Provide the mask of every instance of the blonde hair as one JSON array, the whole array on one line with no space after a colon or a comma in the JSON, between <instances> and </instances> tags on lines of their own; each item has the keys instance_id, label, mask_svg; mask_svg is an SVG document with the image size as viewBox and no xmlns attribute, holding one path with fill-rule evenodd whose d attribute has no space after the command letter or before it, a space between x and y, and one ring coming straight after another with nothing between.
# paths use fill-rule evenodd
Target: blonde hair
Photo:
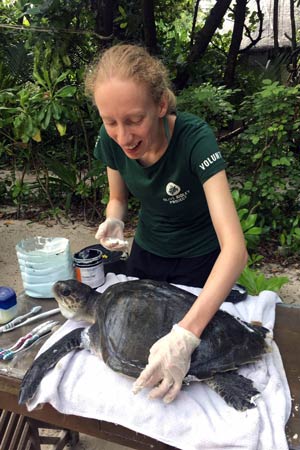
<instances>
[{"instance_id":1,"label":"blonde hair","mask_svg":"<svg viewBox=\"0 0 300 450\"><path fill-rule=\"evenodd\" d=\"M175 95L171 89L171 85L166 67L160 60L150 55L146 49L137 45L123 44L118 44L106 50L95 63L92 64L88 69L85 76L85 90L87 95L93 98L96 85L115 76L119 77L125 80L128 79L144 83L148 86L153 99L156 104L159 103L163 95L167 95L168 109L167 113L173 113L176 109L176 99Z\"/></svg>"}]
</instances>

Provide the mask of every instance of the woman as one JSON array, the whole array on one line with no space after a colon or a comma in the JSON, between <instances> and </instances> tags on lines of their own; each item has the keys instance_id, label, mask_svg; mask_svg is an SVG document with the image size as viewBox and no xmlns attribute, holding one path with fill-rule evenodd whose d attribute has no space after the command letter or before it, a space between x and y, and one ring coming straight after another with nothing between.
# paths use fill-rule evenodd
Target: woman
<instances>
[{"instance_id":1,"label":"woman","mask_svg":"<svg viewBox=\"0 0 300 450\"><path fill-rule=\"evenodd\" d=\"M189 368L192 351L199 345L202 332L228 294L247 262L247 253L243 235L225 174L225 164L211 130L204 121L191 114L176 112L176 99L170 88L166 69L162 63L148 54L143 48L133 45L117 45L105 51L99 61L87 74L86 83L87 90L92 96L103 122L95 149L95 156L103 161L107 167L110 196L106 211L106 219L99 227L96 237L105 248L120 249L124 242L123 232L129 191L142 202L137 229L128 263L127 275L166 281L179 284L202 287L202 291L189 311L171 331L151 347L148 364L134 384L134 393L145 387L154 387L149 394L150 398L163 397L165 402L172 402L180 390L183 379Z\"/></svg>"}]
</instances>

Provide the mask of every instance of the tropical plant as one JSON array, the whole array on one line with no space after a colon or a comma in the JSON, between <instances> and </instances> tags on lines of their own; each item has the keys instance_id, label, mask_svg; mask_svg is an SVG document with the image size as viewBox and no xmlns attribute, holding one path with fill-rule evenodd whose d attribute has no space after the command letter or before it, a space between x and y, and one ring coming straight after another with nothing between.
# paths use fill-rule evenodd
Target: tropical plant
<instances>
[{"instance_id":1,"label":"tropical plant","mask_svg":"<svg viewBox=\"0 0 300 450\"><path fill-rule=\"evenodd\" d=\"M283 247L288 254L295 253L300 251L300 214L295 218L289 218L286 223L286 228L281 231L280 237L280 241L281 247Z\"/></svg>"},{"instance_id":2,"label":"tropical plant","mask_svg":"<svg viewBox=\"0 0 300 450\"><path fill-rule=\"evenodd\" d=\"M83 200L84 210L87 202L93 203L92 216L96 211L99 216L99 211L96 205L98 198L95 191L99 187L93 178L87 182L86 174L92 177L92 139L96 136L101 122L94 108L87 103L81 86L82 78L82 71L72 71L60 57L56 51L52 49L48 42L35 47L33 68L32 72L33 80L17 86L4 89L0 92L0 133L3 139L0 151L14 169L21 169L23 175L18 179L13 174L12 181L5 191L6 198L9 193L12 201L17 204L19 210L26 200L30 200L32 204L43 196L39 192L46 198L51 209L55 212L55 202L61 204L61 200L66 197L64 206L66 212L70 211L70 206L73 194ZM61 164L66 173L61 172L62 180L65 181L66 176L73 176L76 181L69 183L68 189L71 193L62 196L56 179L50 174L56 162ZM24 180L25 174L33 171L38 179L35 188L28 193L28 184ZM81 177L84 172L84 181ZM89 195L92 200L88 200Z\"/></svg>"},{"instance_id":3,"label":"tropical plant","mask_svg":"<svg viewBox=\"0 0 300 450\"><path fill-rule=\"evenodd\" d=\"M236 189L232 191L232 194L238 214L248 249L252 250L256 249L259 243L261 236L264 232L264 228L260 226L256 226L257 220L257 214L252 212L248 209L250 201L250 196L240 192L240 191Z\"/></svg>"},{"instance_id":4,"label":"tropical plant","mask_svg":"<svg viewBox=\"0 0 300 450\"><path fill-rule=\"evenodd\" d=\"M250 196L249 208L255 207L255 211L259 216L264 218L265 225L271 228L278 233L285 229L286 217L297 215L300 177L300 167L297 155L299 144L300 118L299 114L300 96L300 86L290 87L283 86L276 82L265 80L262 88L250 97L246 97L239 112L244 122L244 132L235 140L235 146L231 141L231 152L226 154L233 179L236 171L239 177L244 179L243 192ZM276 230L272 227L276 221Z\"/></svg>"},{"instance_id":5,"label":"tropical plant","mask_svg":"<svg viewBox=\"0 0 300 450\"><path fill-rule=\"evenodd\" d=\"M238 283L244 286L247 290L248 294L253 295L259 295L260 292L267 290L278 292L284 284L288 283L289 281L288 277L267 277L262 273L256 270L246 267L238 279Z\"/></svg>"},{"instance_id":6,"label":"tropical plant","mask_svg":"<svg viewBox=\"0 0 300 450\"><path fill-rule=\"evenodd\" d=\"M181 91L177 98L178 109L190 112L206 120L214 130L216 132L220 131L223 128L227 128L233 119L235 112L235 107L230 100L233 94L237 92L230 89L227 89L223 86L216 87L209 83L204 83L199 86L191 86Z\"/></svg>"}]
</instances>

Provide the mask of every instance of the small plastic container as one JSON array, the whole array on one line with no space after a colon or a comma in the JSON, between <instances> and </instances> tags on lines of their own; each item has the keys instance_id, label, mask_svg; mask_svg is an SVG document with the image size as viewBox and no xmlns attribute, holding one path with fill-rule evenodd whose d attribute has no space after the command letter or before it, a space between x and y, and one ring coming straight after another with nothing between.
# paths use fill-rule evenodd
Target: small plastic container
<instances>
[{"instance_id":1,"label":"small plastic container","mask_svg":"<svg viewBox=\"0 0 300 450\"><path fill-rule=\"evenodd\" d=\"M31 297L40 298L53 298L52 287L55 282L74 278L74 272L72 255L70 249L70 244L68 239L59 237L47 238L38 236L36 237L22 240L16 246L16 250L25 293Z\"/></svg>"},{"instance_id":2,"label":"small plastic container","mask_svg":"<svg viewBox=\"0 0 300 450\"><path fill-rule=\"evenodd\" d=\"M0 324L4 324L12 320L17 314L17 299L15 291L11 288L6 286L0 286Z\"/></svg>"}]
</instances>

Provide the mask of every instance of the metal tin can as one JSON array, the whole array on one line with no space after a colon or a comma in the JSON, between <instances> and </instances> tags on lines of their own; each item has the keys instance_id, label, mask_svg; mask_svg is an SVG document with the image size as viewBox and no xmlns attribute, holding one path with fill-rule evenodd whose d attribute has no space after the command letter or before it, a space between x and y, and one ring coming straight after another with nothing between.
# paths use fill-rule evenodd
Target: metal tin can
<instances>
[{"instance_id":1,"label":"metal tin can","mask_svg":"<svg viewBox=\"0 0 300 450\"><path fill-rule=\"evenodd\" d=\"M101 250L93 248L86 248L74 254L74 260L76 279L81 282L88 285L92 288L97 288L102 285L103 285L105 281L105 277Z\"/></svg>"}]
</instances>

